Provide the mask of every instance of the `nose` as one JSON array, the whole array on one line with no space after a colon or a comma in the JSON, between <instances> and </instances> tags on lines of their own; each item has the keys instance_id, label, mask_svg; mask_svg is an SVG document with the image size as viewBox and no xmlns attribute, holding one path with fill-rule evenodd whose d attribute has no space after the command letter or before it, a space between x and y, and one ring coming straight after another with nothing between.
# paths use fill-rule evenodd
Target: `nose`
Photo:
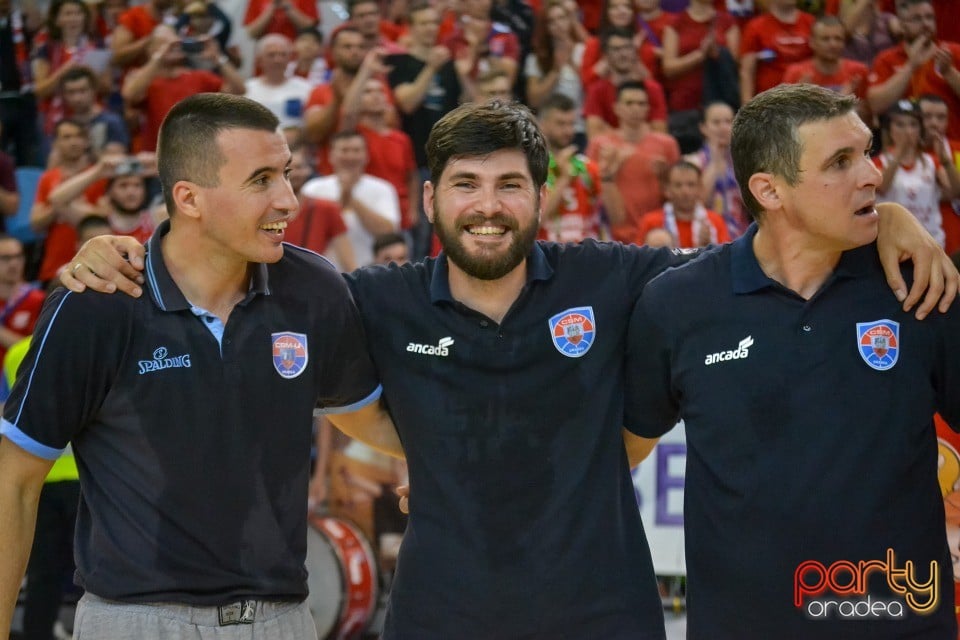
<instances>
[{"instance_id":1,"label":"nose","mask_svg":"<svg viewBox=\"0 0 960 640\"><path fill-rule=\"evenodd\" d=\"M274 208L288 214L295 214L299 209L299 203L289 179L280 180L280 191L274 204Z\"/></svg>"},{"instance_id":2,"label":"nose","mask_svg":"<svg viewBox=\"0 0 960 640\"><path fill-rule=\"evenodd\" d=\"M878 187L882 181L882 172L870 158L864 156L863 160L866 165L863 180L863 186L868 186Z\"/></svg>"},{"instance_id":3,"label":"nose","mask_svg":"<svg viewBox=\"0 0 960 640\"><path fill-rule=\"evenodd\" d=\"M476 208L481 214L489 216L500 212L502 205L498 192L497 187L493 185L489 185L478 188Z\"/></svg>"}]
</instances>

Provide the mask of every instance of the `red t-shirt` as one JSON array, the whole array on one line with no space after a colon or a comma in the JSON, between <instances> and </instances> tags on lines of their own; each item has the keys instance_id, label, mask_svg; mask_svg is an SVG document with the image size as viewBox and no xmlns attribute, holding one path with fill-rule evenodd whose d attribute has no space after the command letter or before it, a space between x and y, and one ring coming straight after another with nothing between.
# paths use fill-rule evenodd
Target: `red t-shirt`
<instances>
[{"instance_id":1,"label":"red t-shirt","mask_svg":"<svg viewBox=\"0 0 960 640\"><path fill-rule=\"evenodd\" d=\"M153 31L161 22L152 15L147 4L141 4L128 9L121 14L118 19L118 24L123 26L134 35L134 40L139 40L150 35Z\"/></svg>"},{"instance_id":2,"label":"red t-shirt","mask_svg":"<svg viewBox=\"0 0 960 640\"><path fill-rule=\"evenodd\" d=\"M862 62L846 59L841 59L838 71L831 75L824 75L815 68L813 57L802 62L791 64L784 73L783 82L787 84L804 83L810 83L825 87L841 93L848 93L848 88L852 88L855 95L859 98L865 98L868 80L869 70Z\"/></svg>"},{"instance_id":3,"label":"red t-shirt","mask_svg":"<svg viewBox=\"0 0 960 640\"><path fill-rule=\"evenodd\" d=\"M644 214L638 223L637 235L634 243L640 245L644 244L647 233L653 229L666 228L665 215L663 208ZM693 221L676 219L678 248L695 248L700 246L693 236ZM710 210L706 210L707 219L715 231L716 243L727 243L731 240L725 223L721 215Z\"/></svg>"},{"instance_id":4,"label":"red t-shirt","mask_svg":"<svg viewBox=\"0 0 960 640\"><path fill-rule=\"evenodd\" d=\"M475 60L469 76L474 79L480 74L483 58L508 58L519 63L520 51L520 46L516 35L510 31L502 31L491 25L491 29L486 39L487 51L486 56L479 57ZM442 43L450 50L452 58L456 60L463 56L470 45L459 28Z\"/></svg>"},{"instance_id":5,"label":"red t-shirt","mask_svg":"<svg viewBox=\"0 0 960 640\"><path fill-rule=\"evenodd\" d=\"M111 232L116 235L132 237L142 244L146 244L155 231L156 225L152 214L148 211L143 211L140 215L139 225L133 229L125 231L111 225Z\"/></svg>"},{"instance_id":6,"label":"red t-shirt","mask_svg":"<svg viewBox=\"0 0 960 640\"><path fill-rule=\"evenodd\" d=\"M596 37L590 37L585 44L580 71L582 86L587 87L598 77L594 70L594 66L603 56L600 39ZM656 53L656 47L648 39L644 39L638 50L638 54L643 65L657 77L660 73L660 63Z\"/></svg>"},{"instance_id":7,"label":"red t-shirt","mask_svg":"<svg viewBox=\"0 0 960 640\"><path fill-rule=\"evenodd\" d=\"M65 222L54 221L48 228L46 237L44 241L43 256L39 270L38 279L43 282L47 282L57 276L60 268L68 262L76 254L78 239L75 227ZM63 181L62 170L58 167L46 171L39 177L35 201L39 203L48 204L51 191ZM88 187L84 194L85 199L91 204L95 204L106 191L106 180L99 180Z\"/></svg>"},{"instance_id":8,"label":"red t-shirt","mask_svg":"<svg viewBox=\"0 0 960 640\"><path fill-rule=\"evenodd\" d=\"M544 217L541 222L538 238L558 242L579 242L588 238L601 239L600 219L598 208L598 201L600 197L600 177L598 165L586 156L579 155L572 159L570 169L572 177L560 200L560 204L555 217L548 218ZM553 165L556 160L551 156L551 166L548 176L548 187L551 191L555 189L556 169Z\"/></svg>"},{"instance_id":9,"label":"red t-shirt","mask_svg":"<svg viewBox=\"0 0 960 640\"><path fill-rule=\"evenodd\" d=\"M43 291L24 283L8 300L0 300L0 319L4 327L25 337L33 333L45 296ZM0 362L6 354L7 348L0 345Z\"/></svg>"},{"instance_id":10,"label":"red t-shirt","mask_svg":"<svg viewBox=\"0 0 960 640\"><path fill-rule=\"evenodd\" d=\"M712 24L716 42L721 46L726 46L726 35L728 30L736 25L735 19L725 12L717 12L715 19L705 22L699 22L690 17L689 13L685 11L677 15L672 27L678 36L678 57L683 56L699 48L702 41L709 34ZM674 111L697 109L701 107L703 88L704 65L699 65L682 75L664 79L664 88L669 100L669 110Z\"/></svg>"},{"instance_id":11,"label":"red t-shirt","mask_svg":"<svg viewBox=\"0 0 960 640\"><path fill-rule=\"evenodd\" d=\"M144 109L144 119L141 131L141 147L143 151L155 151L160 126L164 118L173 106L185 98L199 93L220 91L223 84L222 78L214 73L203 70L186 70L173 77L157 77L149 85L145 98L140 104Z\"/></svg>"},{"instance_id":12,"label":"red t-shirt","mask_svg":"<svg viewBox=\"0 0 960 640\"><path fill-rule=\"evenodd\" d=\"M330 241L342 234L346 233L347 229L341 215L341 209L338 203L328 200L302 197L301 207L298 215L289 223L285 233L285 240L291 243L321 254L325 252Z\"/></svg>"},{"instance_id":13,"label":"red t-shirt","mask_svg":"<svg viewBox=\"0 0 960 640\"><path fill-rule=\"evenodd\" d=\"M409 177L411 172L418 171L411 140L407 134L397 129L391 129L382 134L360 124L357 129L365 139L369 158L365 173L387 181L394 186L397 192L400 206L402 229L410 229L416 221L409 219L409 202L411 195L409 191Z\"/></svg>"},{"instance_id":14,"label":"red t-shirt","mask_svg":"<svg viewBox=\"0 0 960 640\"><path fill-rule=\"evenodd\" d=\"M286 36L292 40L296 38L297 28L282 9L278 8L274 12L264 34L269 33L278 33ZM244 26L252 23L268 6L272 4L274 0L249 0L244 18ZM317 3L312 0L291 0L293 5L301 12L315 21L320 21L317 9Z\"/></svg>"},{"instance_id":15,"label":"red t-shirt","mask_svg":"<svg viewBox=\"0 0 960 640\"><path fill-rule=\"evenodd\" d=\"M917 98L925 94L934 94L940 96L946 103L951 117L948 122L947 138L960 140L960 100L944 78L935 68L935 61L931 59L913 73L906 94L902 97ZM869 77L869 86L880 85L887 80L899 69L907 64L907 55L903 43L880 52L875 58ZM960 43L941 41L938 45L949 50L955 61L960 61Z\"/></svg>"},{"instance_id":16,"label":"red t-shirt","mask_svg":"<svg viewBox=\"0 0 960 640\"><path fill-rule=\"evenodd\" d=\"M783 23L770 13L758 16L750 20L744 29L741 45L741 55L756 54L755 95L777 85L782 81L784 72L790 64L804 60L812 55L809 43L812 27L815 17L805 12L798 12L798 17L795 23Z\"/></svg>"},{"instance_id":17,"label":"red t-shirt","mask_svg":"<svg viewBox=\"0 0 960 640\"><path fill-rule=\"evenodd\" d=\"M613 109L617 99L617 86L605 78L596 78L587 90L584 105L584 117L599 116L608 124L615 129L619 126L619 121ZM667 109L666 100L662 86L651 78L642 81L645 86L649 103L648 122L666 122L667 116Z\"/></svg>"}]
</instances>

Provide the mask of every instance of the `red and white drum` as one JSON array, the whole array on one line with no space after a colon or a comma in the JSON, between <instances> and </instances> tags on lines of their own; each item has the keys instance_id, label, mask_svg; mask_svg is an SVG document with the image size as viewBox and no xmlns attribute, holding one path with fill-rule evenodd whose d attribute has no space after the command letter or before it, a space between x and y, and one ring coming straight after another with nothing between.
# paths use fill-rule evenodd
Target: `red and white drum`
<instances>
[{"instance_id":1,"label":"red and white drum","mask_svg":"<svg viewBox=\"0 0 960 640\"><path fill-rule=\"evenodd\" d=\"M358 527L343 519L313 515L309 520L311 526L308 532L306 566L308 573L309 594L307 602L315 622L319 638L326 640L356 640L370 623L378 603L378 576L376 560L370 545Z\"/></svg>"}]
</instances>

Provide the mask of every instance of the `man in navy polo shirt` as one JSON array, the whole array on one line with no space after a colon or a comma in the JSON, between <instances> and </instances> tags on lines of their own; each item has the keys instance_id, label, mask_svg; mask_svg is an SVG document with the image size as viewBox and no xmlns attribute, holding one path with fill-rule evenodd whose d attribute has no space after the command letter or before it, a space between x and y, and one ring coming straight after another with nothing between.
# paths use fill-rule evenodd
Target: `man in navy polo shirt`
<instances>
[{"instance_id":1,"label":"man in navy polo shirt","mask_svg":"<svg viewBox=\"0 0 960 640\"><path fill-rule=\"evenodd\" d=\"M646 281L676 260L669 252L588 241L578 246L534 242L544 201L548 154L546 142L529 112L520 106L484 103L465 105L451 112L434 127L427 150L432 178L424 190L426 208L445 250L438 259L399 267L362 269L348 278L360 311L388 406L403 440L414 494L384 630L384 639L636 639L664 637L662 607L637 510L621 434L624 389L622 367L629 312ZM111 239L93 245L76 260L102 274L122 267ZM82 268L78 273L89 285L103 285ZM137 247L127 244L133 264ZM640 438L626 434L631 447ZM909 220L905 231L919 227Z\"/></svg>"},{"instance_id":2,"label":"man in navy polo shirt","mask_svg":"<svg viewBox=\"0 0 960 640\"><path fill-rule=\"evenodd\" d=\"M338 426L358 437L386 434L374 444L399 453L399 440L378 400L381 388L367 352L360 316L340 275L320 256L282 245L284 227L299 206L287 177L291 155L274 115L252 101L223 94L202 94L178 103L169 114L160 133L159 171L170 217L151 239L146 259L148 296L136 298L56 291L44 308L29 352L5 409L0 448L0 637L6 637L31 540L39 491L49 466L71 441L79 467L82 493L77 530L77 579L86 592L78 607L75 631L81 638L198 638L214 632L218 638L315 638L315 627L306 605L306 509L312 413L318 402Z\"/></svg>"},{"instance_id":3,"label":"man in navy polo shirt","mask_svg":"<svg viewBox=\"0 0 960 640\"><path fill-rule=\"evenodd\" d=\"M797 638L840 639L915 638L956 640L951 556L946 544L942 501L937 479L937 443L932 414L939 411L950 424L960 424L960 308L919 322L892 300L874 247L879 219L874 204L881 175L869 158L872 135L856 114L856 100L811 85L788 85L763 92L740 110L734 125L732 149L736 174L746 203L757 221L740 240L654 279L643 292L630 323L625 424L639 434L657 438L683 417L688 445L685 520L688 573L688 632L690 639Z\"/></svg>"}]
</instances>

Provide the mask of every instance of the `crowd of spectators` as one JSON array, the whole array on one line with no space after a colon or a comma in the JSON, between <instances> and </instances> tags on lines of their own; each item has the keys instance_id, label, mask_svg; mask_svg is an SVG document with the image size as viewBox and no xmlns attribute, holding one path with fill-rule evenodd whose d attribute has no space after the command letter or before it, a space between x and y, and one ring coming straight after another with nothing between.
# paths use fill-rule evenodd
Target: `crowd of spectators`
<instances>
[{"instance_id":1,"label":"crowd of spectators","mask_svg":"<svg viewBox=\"0 0 960 640\"><path fill-rule=\"evenodd\" d=\"M540 238L566 242L595 239L686 248L727 241L743 233L751 220L740 197L730 153L731 124L737 109L758 93L785 81L814 83L861 97L861 116L875 131L874 159L884 174L878 197L907 205L951 254L960 250L960 23L952 19L949 0L346 0L347 19L340 25L321 25L317 0L249 0L242 15L230 16L212 0L52 0L45 6L0 0L0 232L19 230L17 240L1 234L0 271L9 270L0 320L0 352L28 334L36 317L36 296L24 294L52 283L87 233L128 234L145 240L166 214L159 192L154 153L160 122L177 101L201 91L245 94L276 113L293 153L291 180L301 201L301 216L289 227L286 239L326 255L344 271L374 262L384 237L404 239L411 260L435 254L439 248L420 205L421 186L431 175L423 150L432 125L461 102L480 100L519 100L535 111L550 145L551 163ZM234 32L240 22L254 46L252 60L244 60ZM33 171L36 180L16 180Z\"/></svg>"}]
</instances>

